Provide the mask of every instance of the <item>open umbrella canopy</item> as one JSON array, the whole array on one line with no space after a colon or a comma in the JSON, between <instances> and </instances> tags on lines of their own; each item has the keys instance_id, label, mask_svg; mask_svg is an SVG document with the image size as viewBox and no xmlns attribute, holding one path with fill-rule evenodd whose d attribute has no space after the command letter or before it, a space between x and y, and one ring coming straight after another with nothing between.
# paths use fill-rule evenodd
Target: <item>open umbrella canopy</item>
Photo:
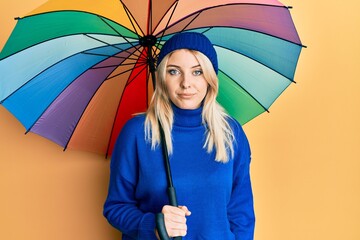
<instances>
[{"instance_id":1,"label":"open umbrella canopy","mask_svg":"<svg viewBox=\"0 0 360 240\"><path fill-rule=\"evenodd\" d=\"M183 0L143 0L139 1L121 0L84 0L80 1L62 0L51 0L18 20L17 24L0 54L0 103L12 113L25 127L27 132L32 132L45 137L66 148L85 150L110 155L117 136L125 122L135 113L146 111L154 89L152 74L156 57L165 41L177 32L192 31L204 33L214 44L219 60L219 93L218 100L233 117L243 124L266 111L284 90L292 83L299 55L303 46L297 33L289 12L289 8L274 0L240 0L236 1L224 0L199 1Z\"/></svg>"}]
</instances>

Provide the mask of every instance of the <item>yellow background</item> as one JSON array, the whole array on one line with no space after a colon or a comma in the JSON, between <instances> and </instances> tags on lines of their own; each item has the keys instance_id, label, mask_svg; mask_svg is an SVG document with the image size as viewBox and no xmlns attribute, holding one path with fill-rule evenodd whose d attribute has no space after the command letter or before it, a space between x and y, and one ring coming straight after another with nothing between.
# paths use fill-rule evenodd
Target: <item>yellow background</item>
<instances>
[{"instance_id":1,"label":"yellow background","mask_svg":"<svg viewBox=\"0 0 360 240\"><path fill-rule=\"evenodd\" d=\"M360 48L360 25L359 2L355 0L342 2L333 0L303 1L287 1L282 2L294 7L291 11L301 39L308 48L304 49L300 58L295 79L298 83L290 86L272 107L269 114L264 114L247 124L245 129L251 143L253 156L252 174L257 220L255 240L360 240L360 93ZM61 148L49 141L33 134L24 135L24 129L18 121L1 106L0 115L0 239L9 240L107 240L120 239L120 233L110 227L102 216L102 205L105 198L107 189L109 161L97 155L74 151L63 152ZM12 17L21 16L45 1L41 0L23 0L11 1L0 0L0 47L4 43L15 23Z\"/></svg>"}]
</instances>

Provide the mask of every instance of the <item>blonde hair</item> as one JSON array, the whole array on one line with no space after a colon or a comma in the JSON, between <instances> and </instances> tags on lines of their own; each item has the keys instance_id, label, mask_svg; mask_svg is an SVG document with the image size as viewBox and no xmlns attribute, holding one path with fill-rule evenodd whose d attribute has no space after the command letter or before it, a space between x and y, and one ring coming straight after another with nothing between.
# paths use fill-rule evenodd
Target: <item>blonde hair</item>
<instances>
[{"instance_id":1,"label":"blonde hair","mask_svg":"<svg viewBox=\"0 0 360 240\"><path fill-rule=\"evenodd\" d=\"M216 100L218 89L218 79L211 62L205 55L200 52L192 50L188 50L192 52L199 62L205 78L208 83L208 88L207 93L203 101L202 122L206 127L206 140L203 147L206 148L208 153L212 152L215 148L216 152L215 161L226 163L234 154L234 149L233 145L234 137L233 132L227 120L229 117L224 110ZM145 132L146 140L150 142L154 150L161 140L159 129L159 122L163 129L167 148L170 155L172 154L172 139L171 134L173 123L173 112L165 83L166 77L166 67L168 59L171 55L171 53L165 56L157 68L156 77L156 87L149 107L146 113L145 128Z\"/></svg>"}]
</instances>

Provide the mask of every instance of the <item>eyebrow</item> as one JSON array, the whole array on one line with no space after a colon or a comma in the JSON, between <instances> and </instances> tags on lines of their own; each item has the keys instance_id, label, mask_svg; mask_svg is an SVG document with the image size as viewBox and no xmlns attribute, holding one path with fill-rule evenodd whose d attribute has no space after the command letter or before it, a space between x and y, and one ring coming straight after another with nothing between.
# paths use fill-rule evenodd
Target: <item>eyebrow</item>
<instances>
[{"instance_id":1,"label":"eyebrow","mask_svg":"<svg viewBox=\"0 0 360 240\"><path fill-rule=\"evenodd\" d=\"M181 67L177 65L172 64L170 65L165 66L168 68L168 67L172 67L181 68ZM196 68L201 67L199 63L198 65L196 65L190 68Z\"/></svg>"}]
</instances>

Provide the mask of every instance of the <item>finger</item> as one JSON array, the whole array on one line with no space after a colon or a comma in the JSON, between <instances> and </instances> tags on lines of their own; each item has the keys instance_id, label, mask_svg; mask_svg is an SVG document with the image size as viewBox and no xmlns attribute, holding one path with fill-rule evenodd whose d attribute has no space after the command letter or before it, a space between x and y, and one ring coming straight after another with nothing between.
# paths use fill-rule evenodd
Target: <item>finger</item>
<instances>
[{"instance_id":1,"label":"finger","mask_svg":"<svg viewBox=\"0 0 360 240\"><path fill-rule=\"evenodd\" d=\"M184 212L186 216L190 216L191 214L191 210L190 212L186 206L179 206L179 207L183 212L184 210Z\"/></svg>"},{"instance_id":2,"label":"finger","mask_svg":"<svg viewBox=\"0 0 360 240\"><path fill-rule=\"evenodd\" d=\"M171 206L169 205L165 205L162 210L162 213L165 214L171 214L179 216L185 216L185 212L181 209L178 207Z\"/></svg>"},{"instance_id":3,"label":"finger","mask_svg":"<svg viewBox=\"0 0 360 240\"><path fill-rule=\"evenodd\" d=\"M187 211L182 209L181 208L168 205L164 205L166 206L163 206L162 212L164 215L164 219L165 227L167 232L170 237L183 236L187 235L187 229L185 213Z\"/></svg>"},{"instance_id":4,"label":"finger","mask_svg":"<svg viewBox=\"0 0 360 240\"><path fill-rule=\"evenodd\" d=\"M168 232L169 237L182 237L186 236L187 232L186 230L174 230L175 231L171 231L169 234Z\"/></svg>"},{"instance_id":5,"label":"finger","mask_svg":"<svg viewBox=\"0 0 360 240\"><path fill-rule=\"evenodd\" d=\"M181 224L170 222L165 221L165 227L167 232L170 237L179 236L185 236L187 233L187 225L185 224Z\"/></svg>"},{"instance_id":6,"label":"finger","mask_svg":"<svg viewBox=\"0 0 360 240\"><path fill-rule=\"evenodd\" d=\"M167 229L176 230L185 230L186 232L187 228L187 224L186 223L182 223L171 221L164 219L165 225L165 226Z\"/></svg>"},{"instance_id":7,"label":"finger","mask_svg":"<svg viewBox=\"0 0 360 240\"><path fill-rule=\"evenodd\" d=\"M168 223L181 224L186 224L186 220L187 221L185 216L180 216L168 214L164 214L164 217L165 221L170 222Z\"/></svg>"}]
</instances>

